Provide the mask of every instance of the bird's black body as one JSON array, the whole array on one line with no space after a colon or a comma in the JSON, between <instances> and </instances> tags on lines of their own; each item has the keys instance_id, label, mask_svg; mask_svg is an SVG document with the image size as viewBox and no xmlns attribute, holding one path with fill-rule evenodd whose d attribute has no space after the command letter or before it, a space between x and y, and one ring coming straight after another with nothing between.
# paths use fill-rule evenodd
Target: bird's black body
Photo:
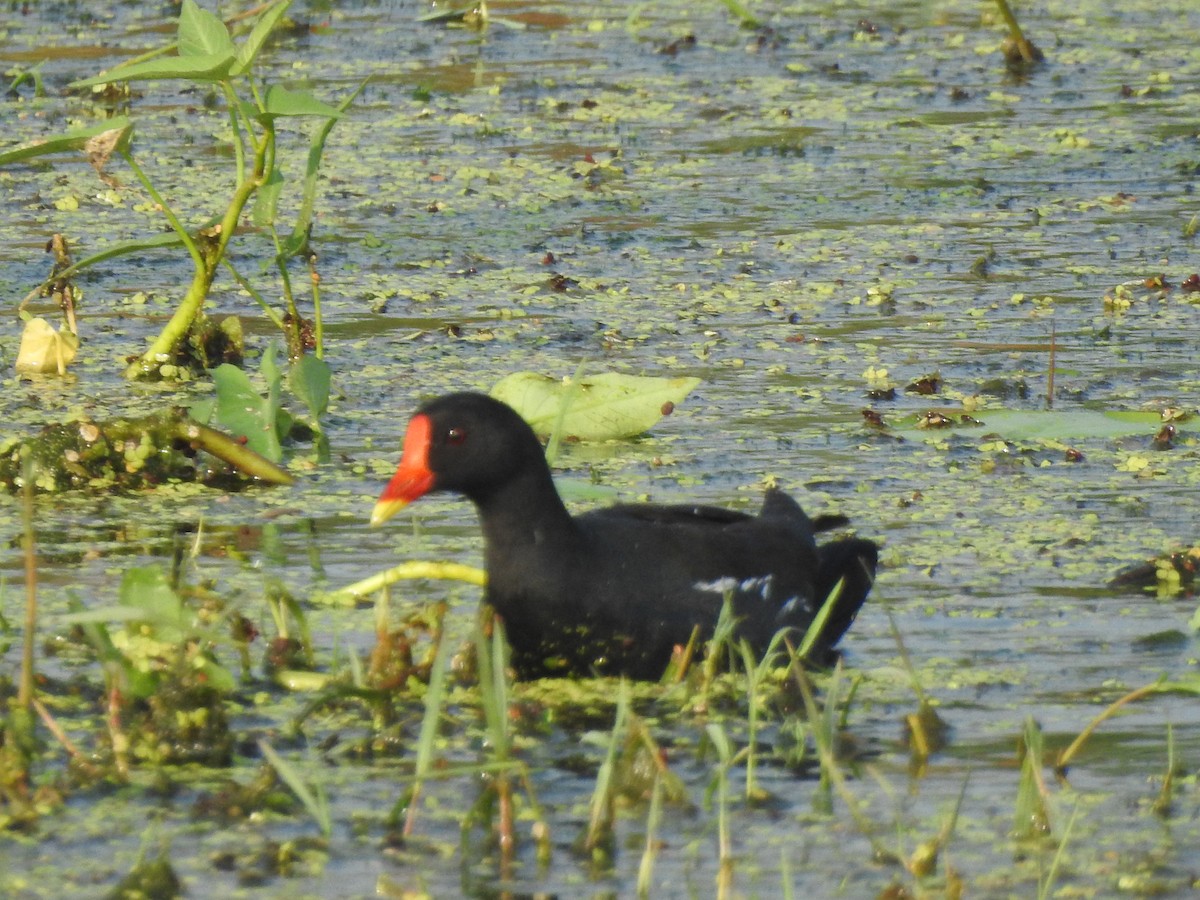
<instances>
[{"instance_id":1,"label":"bird's black body","mask_svg":"<svg viewBox=\"0 0 1200 900\"><path fill-rule=\"evenodd\" d=\"M509 407L484 395L463 393L438 398L420 409L413 423L425 416L419 448L412 449L432 478L407 494L398 486L411 452L407 441L400 471L379 502L400 505L430 490L461 492L476 504L484 530L487 580L486 600L504 620L516 670L521 679L564 674L621 674L642 680L660 677L675 646L687 643L696 627L704 638L712 633L727 595L732 601L737 633L761 654L781 627L803 633L839 579L844 584L818 644L818 653L828 652L850 626L873 581L878 549L870 540L844 539L818 547L814 533L817 527L789 495L769 490L758 516L707 506L620 505L571 517L558 496L539 441L525 422Z\"/></svg>"}]
</instances>

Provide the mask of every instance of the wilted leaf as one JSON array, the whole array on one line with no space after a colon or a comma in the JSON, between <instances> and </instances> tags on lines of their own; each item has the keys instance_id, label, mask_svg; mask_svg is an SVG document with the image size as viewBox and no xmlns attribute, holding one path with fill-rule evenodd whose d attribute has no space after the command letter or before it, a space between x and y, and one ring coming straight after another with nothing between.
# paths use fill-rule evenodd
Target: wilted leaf
<instances>
[{"instance_id":1,"label":"wilted leaf","mask_svg":"<svg viewBox=\"0 0 1200 900\"><path fill-rule=\"evenodd\" d=\"M0 154L0 166L62 152L83 150L91 138L113 130L130 129L133 125L127 117L118 117L99 125L57 136L9 151Z\"/></svg>"},{"instance_id":2,"label":"wilted leaf","mask_svg":"<svg viewBox=\"0 0 1200 900\"><path fill-rule=\"evenodd\" d=\"M128 124L123 127L109 129L87 140L84 148L90 163L101 178L111 185L113 180L105 175L104 170L113 152L127 150L132 132L133 124Z\"/></svg>"},{"instance_id":3,"label":"wilted leaf","mask_svg":"<svg viewBox=\"0 0 1200 900\"><path fill-rule=\"evenodd\" d=\"M58 331L45 318L37 317L28 321L23 331L15 368L17 372L50 373L65 374L67 366L71 364L76 356L79 344L77 336L67 331Z\"/></svg>"},{"instance_id":4,"label":"wilted leaf","mask_svg":"<svg viewBox=\"0 0 1200 900\"><path fill-rule=\"evenodd\" d=\"M699 384L699 379L690 377L668 378L642 377L608 373L564 381L535 373L523 372L509 375L492 388L492 396L510 405L542 436L556 430L561 415L560 437L597 441L635 436L646 432Z\"/></svg>"}]
</instances>

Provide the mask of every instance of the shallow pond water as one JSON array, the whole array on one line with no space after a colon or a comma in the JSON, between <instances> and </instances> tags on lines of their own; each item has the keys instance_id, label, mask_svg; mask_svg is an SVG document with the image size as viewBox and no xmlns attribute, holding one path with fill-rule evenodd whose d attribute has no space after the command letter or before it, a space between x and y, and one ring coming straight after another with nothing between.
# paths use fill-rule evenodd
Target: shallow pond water
<instances>
[{"instance_id":1,"label":"shallow pond water","mask_svg":"<svg viewBox=\"0 0 1200 900\"><path fill-rule=\"evenodd\" d=\"M1017 12L1048 62L1025 76L1007 72L998 49L1005 32L978 4L754 4L767 30L742 29L721 3L499 3L485 32L419 24L417 3L297 3L298 28L266 55L268 74L336 101L369 74L373 79L329 140L315 231L336 400L326 422L335 462L314 467L294 448L295 487L228 494L179 487L144 496L64 495L37 500L40 600L48 635L73 598L93 607L114 604L123 571L196 544L195 573L265 627L265 585L281 581L308 612L320 669L335 673L374 644L372 611L323 607L316 596L405 559L480 560L473 512L457 499L425 499L388 529L366 528L371 502L394 465L407 413L423 398L529 369L559 376L586 369L701 377L702 385L650 434L633 442L565 447L558 474L576 488L595 480L621 497L753 506L770 478L885 544L877 590L844 645L846 673L862 677L846 726L860 753L848 785L877 834L906 858L937 833L964 792L954 835L935 875L922 882L879 860L841 797L820 814L814 773L765 762L758 775L772 802L760 807L740 801L741 768L734 769L732 892L742 896L876 896L894 882L940 894L950 869L972 897L1033 897L1054 863L1054 848L1011 838L1019 775L1016 742L1032 716L1052 752L1066 745L1109 703L1144 683L1194 677L1193 599L1114 594L1103 587L1120 568L1196 540L1197 439L1185 421L1170 451L1153 450L1152 435L1016 437L987 428L989 408L1043 412L1054 336L1054 411L1195 409L1197 295L1178 287L1200 264L1190 229L1200 163L1200 13L1191 2L1043 3ZM129 787L79 791L28 834L0 841L0 892L12 897L85 896L109 889L145 849L164 845L190 896L370 896L385 882L443 897L503 888L489 850L465 859L458 826L480 789L471 777L430 784L413 843L385 847L385 825L413 751L368 760L347 751L372 725L361 709L308 721L305 742L286 728L305 703L260 681L237 692L232 725L245 739L231 771L136 771ZM1196 828L1200 719L1188 693L1145 698L1102 726L1050 797L1052 832L1065 843L1053 882L1079 896L1190 895L1200 860ZM0 412L6 434L84 414L100 419L207 394L203 382L177 390L122 382L120 364L155 332L191 274L186 256L118 259L83 278L80 358L67 379L4 379ZM102 110L64 87L171 35L169 11L152 5L58 2L12 11L0 26L4 67L42 66L46 97L23 85L4 99L5 141L17 144L95 122ZM523 841L515 892L631 896L645 844L647 804L621 808L614 867L596 874L574 851L613 718L608 708L584 729L538 719L517 743L550 825L554 855L543 871ZM84 251L163 228L125 171L110 192L83 161L63 156L44 166L0 168L0 289L11 307L46 273L43 245L58 230ZM715 770L701 715L667 715L668 700L642 708L692 802L670 809L660 829L652 896L711 896L717 888L718 814L705 798ZM252 779L261 735L327 785L335 824L328 850L259 880L239 853L317 834L300 810L222 825L190 814L196 798L226 777ZM228 155L211 151L224 122L196 91L144 83L132 102L138 156L189 221L202 221ZM918 705L892 627L951 732L948 745L915 774L902 741L902 719ZM23 597L18 504L0 514L0 613L17 624ZM397 608L448 598L452 633L469 634L475 590L428 582L395 593ZM951 433L865 426L866 407L893 423L926 409L968 409L986 425ZM256 351L271 335L232 283L218 281L214 308L244 315ZM478 729L465 700L444 752L458 761L477 759ZM1178 766L1172 815L1151 811L1168 759L1168 725ZM100 680L86 658L46 659L52 677ZM81 744L97 742L99 708L66 720ZM20 330L15 314L0 332L0 361L10 374ZM267 239L246 234L241 268L255 273ZM421 703L400 703L403 735L415 743ZM744 709L713 715L744 742ZM934 397L903 390L934 372L942 382ZM20 655L10 630L0 642L8 669ZM894 401L867 397L881 381L897 386ZM1174 290L1144 287L1161 274Z\"/></svg>"}]
</instances>

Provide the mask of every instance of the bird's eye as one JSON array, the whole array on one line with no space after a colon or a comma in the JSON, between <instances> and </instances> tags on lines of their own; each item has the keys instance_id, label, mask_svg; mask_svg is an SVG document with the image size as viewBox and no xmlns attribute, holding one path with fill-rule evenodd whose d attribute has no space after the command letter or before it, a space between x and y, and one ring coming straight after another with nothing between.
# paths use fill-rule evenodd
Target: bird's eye
<instances>
[{"instance_id":1,"label":"bird's eye","mask_svg":"<svg viewBox=\"0 0 1200 900\"><path fill-rule=\"evenodd\" d=\"M449 445L456 446L464 444L467 438L467 433L466 429L459 427L451 427L446 434L446 441Z\"/></svg>"}]
</instances>

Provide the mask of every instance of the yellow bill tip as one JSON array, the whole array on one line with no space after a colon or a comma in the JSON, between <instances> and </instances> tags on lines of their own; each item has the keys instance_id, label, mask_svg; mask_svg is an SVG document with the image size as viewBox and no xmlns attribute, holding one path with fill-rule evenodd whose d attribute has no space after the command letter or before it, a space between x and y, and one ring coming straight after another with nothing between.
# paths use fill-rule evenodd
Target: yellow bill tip
<instances>
[{"instance_id":1,"label":"yellow bill tip","mask_svg":"<svg viewBox=\"0 0 1200 900\"><path fill-rule=\"evenodd\" d=\"M372 512L370 519L370 526L375 527L380 525L395 515L402 509L408 505L408 501L400 499L381 499L376 504Z\"/></svg>"}]
</instances>

